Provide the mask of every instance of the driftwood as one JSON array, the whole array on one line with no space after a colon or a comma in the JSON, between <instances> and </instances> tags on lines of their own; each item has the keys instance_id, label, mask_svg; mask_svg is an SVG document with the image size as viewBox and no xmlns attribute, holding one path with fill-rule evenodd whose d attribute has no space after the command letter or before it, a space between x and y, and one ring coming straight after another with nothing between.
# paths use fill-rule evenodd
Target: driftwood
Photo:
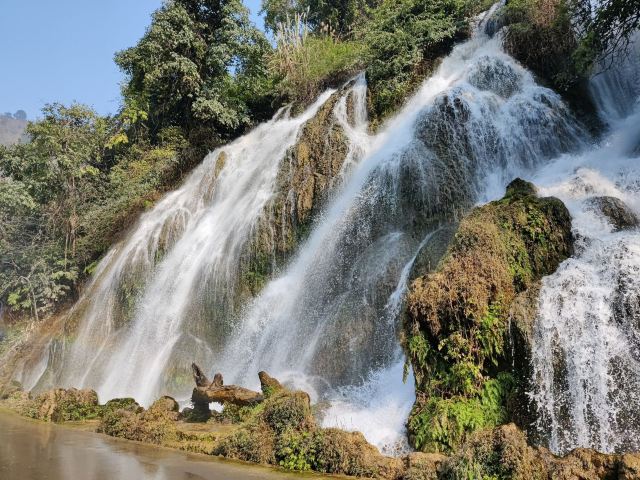
<instances>
[{"instance_id":1,"label":"driftwood","mask_svg":"<svg viewBox=\"0 0 640 480\"><path fill-rule=\"evenodd\" d=\"M224 385L223 378L220 373L216 373L213 381L210 381L199 366L192 363L193 376L197 387L193 390L192 399L195 408L200 411L208 410L208 404L214 402L225 404L225 402L239 406L247 406L254 405L263 401L265 397L265 394L269 394L277 390L282 388L281 384L275 379L264 372L259 373L262 389L262 393L253 391L240 386L230 385Z\"/></svg>"}]
</instances>

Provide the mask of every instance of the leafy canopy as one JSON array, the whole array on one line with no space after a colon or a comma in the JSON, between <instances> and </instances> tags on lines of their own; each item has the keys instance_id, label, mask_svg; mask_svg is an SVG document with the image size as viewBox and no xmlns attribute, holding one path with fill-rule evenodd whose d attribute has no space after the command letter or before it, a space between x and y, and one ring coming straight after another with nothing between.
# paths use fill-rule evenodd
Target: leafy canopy
<instances>
[{"instance_id":1,"label":"leafy canopy","mask_svg":"<svg viewBox=\"0 0 640 480\"><path fill-rule=\"evenodd\" d=\"M247 11L240 0L172 0L154 13L150 27L137 45L118 53L115 58L117 64L130 77L124 88L125 109L143 112L153 136L166 126L177 126L189 131L197 125L207 125L219 138L224 138L251 124L254 107L262 107L261 96L267 95L267 74L262 57L270 50L270 45L262 33L250 23Z\"/></svg>"}]
</instances>

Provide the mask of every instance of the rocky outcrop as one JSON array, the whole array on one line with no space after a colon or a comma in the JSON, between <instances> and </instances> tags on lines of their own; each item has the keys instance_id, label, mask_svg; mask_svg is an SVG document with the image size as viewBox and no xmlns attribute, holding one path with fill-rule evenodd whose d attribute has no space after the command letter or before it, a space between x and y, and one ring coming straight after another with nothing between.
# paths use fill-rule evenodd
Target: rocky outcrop
<instances>
[{"instance_id":1,"label":"rocky outcrop","mask_svg":"<svg viewBox=\"0 0 640 480\"><path fill-rule=\"evenodd\" d=\"M348 94L346 103L348 119L353 117L353 103L349 94L351 82L332 95L309 121L302 128L295 145L290 148L281 164L277 179L274 198L270 201L256 231L251 244L241 263L243 297L258 292L274 269L288 258L298 244L307 234L314 216L326 201L331 188L337 181L349 151L349 142L343 128L337 120L334 112L342 97Z\"/></svg>"},{"instance_id":2,"label":"rocky outcrop","mask_svg":"<svg viewBox=\"0 0 640 480\"><path fill-rule=\"evenodd\" d=\"M640 220L636 214L619 198L608 196L594 197L588 200L589 207L606 217L613 226L615 231L627 230L636 228L640 226Z\"/></svg>"},{"instance_id":3,"label":"rocky outcrop","mask_svg":"<svg viewBox=\"0 0 640 480\"><path fill-rule=\"evenodd\" d=\"M562 202L554 198L539 198L533 185L518 178L509 185L503 199L475 209L463 219L442 260L434 272L423 274L412 283L408 296L406 349L416 378L417 399L408 425L412 442L419 450L451 451L472 431L501 424L514 416L508 405L526 404L526 400L516 401L524 389L521 384L526 374L513 368L514 363L526 370L532 315L532 301L540 278L555 271L559 263L571 255L573 247L570 214ZM514 345L515 358L511 359L505 348L510 318L518 318L516 324L522 331L521 340Z\"/></svg>"},{"instance_id":4,"label":"rocky outcrop","mask_svg":"<svg viewBox=\"0 0 640 480\"><path fill-rule=\"evenodd\" d=\"M437 453L410 453L401 458L385 457L358 432L347 432L339 429L319 427L314 417L309 395L305 392L288 390L271 377L264 377L265 401L259 405L242 408L241 415L232 404L226 405L222 413L196 424L186 422L184 413L179 413L177 401L170 397L162 397L145 410L131 398L115 399L97 407L95 392L74 390L52 390L32 399L27 392L17 391L1 402L0 406L15 409L28 417L34 411L42 412L41 420L71 421L100 419L96 431L112 436L193 452L279 466L292 470L313 470L319 472L389 480L467 480L472 479L537 480L640 480L640 454L608 455L585 449L578 449L563 457L557 457L545 449L530 446L525 433L513 424L477 431L467 436L464 442L449 456ZM83 415L55 415L51 412L79 412Z\"/></svg>"},{"instance_id":5,"label":"rocky outcrop","mask_svg":"<svg viewBox=\"0 0 640 480\"><path fill-rule=\"evenodd\" d=\"M640 454L612 455L603 454L589 449L577 449L562 457L555 456L545 449L530 446L524 433L512 423L489 430L480 431L472 434L452 456L443 463L441 479L450 480L466 480L470 478L496 478L518 480L593 480L640 479Z\"/></svg>"}]
</instances>

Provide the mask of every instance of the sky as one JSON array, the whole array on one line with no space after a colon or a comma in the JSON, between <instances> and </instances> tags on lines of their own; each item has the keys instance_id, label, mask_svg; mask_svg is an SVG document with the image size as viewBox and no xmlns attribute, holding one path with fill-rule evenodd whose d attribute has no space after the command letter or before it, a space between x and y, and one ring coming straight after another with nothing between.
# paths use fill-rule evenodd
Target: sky
<instances>
[{"instance_id":1,"label":"sky","mask_svg":"<svg viewBox=\"0 0 640 480\"><path fill-rule=\"evenodd\" d=\"M30 120L37 118L43 104L55 102L70 103L74 101L90 105L101 114L116 113L120 104L120 85L124 78L113 60L115 52L134 45L141 38L150 22L150 14L162 4L162 0L0 0L0 113L25 110ZM257 16L261 0L244 0L256 24L262 29L264 22Z\"/></svg>"}]
</instances>

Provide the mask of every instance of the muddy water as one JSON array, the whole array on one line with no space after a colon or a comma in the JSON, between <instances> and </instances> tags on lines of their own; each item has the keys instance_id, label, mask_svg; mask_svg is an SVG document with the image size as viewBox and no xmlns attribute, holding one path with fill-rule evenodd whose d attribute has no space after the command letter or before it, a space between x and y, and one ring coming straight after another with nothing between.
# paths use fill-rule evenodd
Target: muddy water
<instances>
[{"instance_id":1,"label":"muddy water","mask_svg":"<svg viewBox=\"0 0 640 480\"><path fill-rule=\"evenodd\" d=\"M265 468L244 465L197 455L115 439L91 432L55 425L32 422L10 414L0 412L0 480L201 480L219 480L226 479L251 480L256 479L279 480L290 480L302 478L323 478L319 476L289 474Z\"/></svg>"}]
</instances>

